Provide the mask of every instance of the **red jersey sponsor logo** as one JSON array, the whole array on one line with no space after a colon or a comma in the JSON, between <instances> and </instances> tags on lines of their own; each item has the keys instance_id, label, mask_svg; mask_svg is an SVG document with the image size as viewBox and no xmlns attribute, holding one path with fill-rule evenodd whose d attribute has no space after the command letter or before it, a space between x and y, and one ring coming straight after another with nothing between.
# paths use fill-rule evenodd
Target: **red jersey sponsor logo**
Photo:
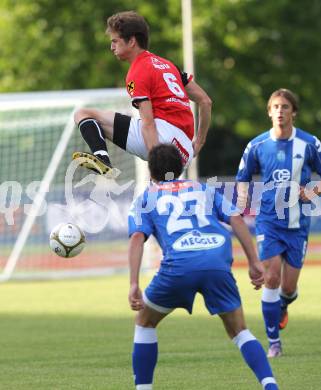
<instances>
[{"instance_id":1,"label":"red jersey sponsor logo","mask_svg":"<svg viewBox=\"0 0 321 390\"><path fill-rule=\"evenodd\" d=\"M166 101L167 102L171 103L169 102L179 103L187 107L190 107L190 103L189 102L185 102L180 99L176 98L170 98L166 99Z\"/></svg>"},{"instance_id":2,"label":"red jersey sponsor logo","mask_svg":"<svg viewBox=\"0 0 321 390\"><path fill-rule=\"evenodd\" d=\"M152 57L151 60L153 67L157 69L170 69L170 66L168 64L161 62L158 58L154 57Z\"/></svg>"}]
</instances>

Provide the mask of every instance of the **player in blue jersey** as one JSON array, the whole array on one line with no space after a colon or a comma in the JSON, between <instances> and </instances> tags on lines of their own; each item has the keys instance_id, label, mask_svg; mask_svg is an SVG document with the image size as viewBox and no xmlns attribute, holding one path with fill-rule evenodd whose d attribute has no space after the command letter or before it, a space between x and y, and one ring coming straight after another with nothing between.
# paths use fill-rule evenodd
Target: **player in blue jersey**
<instances>
[{"instance_id":1,"label":"player in blue jersey","mask_svg":"<svg viewBox=\"0 0 321 390\"><path fill-rule=\"evenodd\" d=\"M280 89L271 94L267 107L268 113L272 122L272 128L252 140L248 145L242 157L237 176L239 197L239 206L244 206L247 200L247 187L254 174L260 174L263 186L261 202L256 218L256 234L259 256L264 266L264 286L262 294L262 309L267 336L270 344L268 354L271 358L281 356L282 352L279 330L284 328L288 321L288 313L287 308L298 296L297 287L300 271L302 267L306 251L309 231L310 217L319 200L318 196L321 191L321 185L311 183L311 172L321 173L321 145L319 140L315 137L293 125L298 109L297 97L290 91L286 89Z\"/></svg>"},{"instance_id":2,"label":"player in blue jersey","mask_svg":"<svg viewBox=\"0 0 321 390\"><path fill-rule=\"evenodd\" d=\"M137 311L133 355L133 366L136 390L151 390L154 370L157 362L158 349L156 329L159 322L176 308L184 308L191 314L194 299L197 292L203 295L205 304L210 314L217 314L221 317L228 335L239 348L245 361L253 371L265 390L278 389L265 353L262 346L246 327L239 294L235 281L231 272L232 256L231 234L219 221L229 223L242 245L247 256L249 264L249 275L256 289L260 288L263 282L262 267L257 257L250 234L242 218L232 205L210 185L184 180L177 179L182 172L183 166L180 154L174 146L169 144L162 144L151 149L148 160L152 181L149 187L134 202L129 213L129 232L130 238L129 253L130 281L129 302L132 309ZM139 275L144 243L150 235L154 235L163 251L163 258L159 270L143 294L139 286ZM227 215L223 210L231 210L231 216Z\"/></svg>"}]
</instances>

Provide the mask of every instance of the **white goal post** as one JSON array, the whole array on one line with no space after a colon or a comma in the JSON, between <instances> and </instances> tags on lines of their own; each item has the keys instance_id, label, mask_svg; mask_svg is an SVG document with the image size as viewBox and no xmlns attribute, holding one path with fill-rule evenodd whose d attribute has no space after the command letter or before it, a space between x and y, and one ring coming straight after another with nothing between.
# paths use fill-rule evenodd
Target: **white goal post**
<instances>
[{"instance_id":1,"label":"white goal post","mask_svg":"<svg viewBox=\"0 0 321 390\"><path fill-rule=\"evenodd\" d=\"M33 278L59 278L77 276L103 275L127 270L127 212L134 195L146 185L147 173L146 163L123 151L108 141L112 163L123 172L117 180L108 180L71 164L71 156L74 151L89 151L73 121L74 110L78 107L94 107L113 110L131 115L134 113L125 89L100 89L90 90L0 94L0 280ZM66 259L60 258L50 251L48 240L49 233L55 225L62 222L75 222L85 230L87 243L84 251L74 259ZM153 266L159 259L148 258L145 267Z\"/></svg>"}]
</instances>

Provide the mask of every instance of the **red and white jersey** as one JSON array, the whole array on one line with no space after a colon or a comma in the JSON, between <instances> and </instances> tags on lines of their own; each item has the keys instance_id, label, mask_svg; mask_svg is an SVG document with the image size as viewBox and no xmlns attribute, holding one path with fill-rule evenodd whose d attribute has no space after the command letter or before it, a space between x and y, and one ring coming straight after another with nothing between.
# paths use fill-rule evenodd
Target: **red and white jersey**
<instances>
[{"instance_id":1,"label":"red and white jersey","mask_svg":"<svg viewBox=\"0 0 321 390\"><path fill-rule=\"evenodd\" d=\"M169 61L153 54L148 51L145 51L138 55L131 65L126 77L127 91L131 97L133 106L137 108L137 103L146 100L150 100L152 105L154 118L162 119L179 128L192 140L194 133L194 120L190 105L189 99L184 87L193 77L187 77L185 73L181 73L177 67Z\"/></svg>"}]
</instances>

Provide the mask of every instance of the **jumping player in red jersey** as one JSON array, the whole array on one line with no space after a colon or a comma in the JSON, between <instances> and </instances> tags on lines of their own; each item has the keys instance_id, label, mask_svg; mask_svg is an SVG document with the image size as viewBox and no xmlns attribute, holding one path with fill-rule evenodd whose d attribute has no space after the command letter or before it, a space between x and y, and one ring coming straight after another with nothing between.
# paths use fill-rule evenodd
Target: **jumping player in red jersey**
<instances>
[{"instance_id":1,"label":"jumping player in red jersey","mask_svg":"<svg viewBox=\"0 0 321 390\"><path fill-rule=\"evenodd\" d=\"M90 108L82 108L76 111L74 118L84 139L93 153L74 152L74 158L82 157L84 161L84 166L104 174L113 171L105 139L109 140L124 150L145 160L151 148L159 143L173 143L180 152L184 164L189 164L194 156L198 155L205 142L211 118L211 100L204 90L188 75L171 62L148 51L149 35L149 28L144 18L133 11L126 11L114 15L108 18L106 33L111 37L111 51L120 61L127 61L130 65L126 78L127 90L131 98L133 106L139 110L139 119L108 110L101 110ZM198 105L198 128L194 137L194 120L190 105L190 99Z\"/></svg>"}]
</instances>

